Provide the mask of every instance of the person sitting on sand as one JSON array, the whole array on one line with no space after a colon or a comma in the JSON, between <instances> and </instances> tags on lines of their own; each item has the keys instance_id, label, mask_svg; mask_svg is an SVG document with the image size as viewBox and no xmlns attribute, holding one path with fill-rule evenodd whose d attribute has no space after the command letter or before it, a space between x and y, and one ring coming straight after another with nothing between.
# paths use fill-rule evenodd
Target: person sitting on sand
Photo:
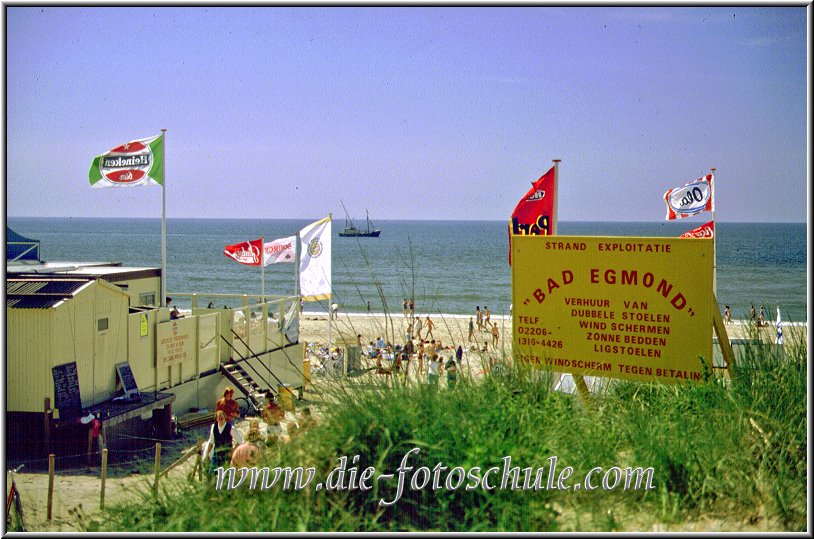
<instances>
[{"instance_id":1,"label":"person sitting on sand","mask_svg":"<svg viewBox=\"0 0 814 539\"><path fill-rule=\"evenodd\" d=\"M482 349L481 347L481 352L487 352L488 350L488 342L489 341L485 340Z\"/></svg>"},{"instance_id":2,"label":"person sitting on sand","mask_svg":"<svg viewBox=\"0 0 814 539\"><path fill-rule=\"evenodd\" d=\"M276 442L279 438L282 432L281 423L285 417L285 412L282 407L278 404L272 391L268 390L266 393L266 401L263 409L261 415L266 424L266 440L267 444Z\"/></svg>"},{"instance_id":3,"label":"person sitting on sand","mask_svg":"<svg viewBox=\"0 0 814 539\"><path fill-rule=\"evenodd\" d=\"M246 436L246 440L251 443L256 444L262 442L264 438L260 431L259 422L257 419L252 419L249 425L249 428Z\"/></svg>"},{"instance_id":4,"label":"person sitting on sand","mask_svg":"<svg viewBox=\"0 0 814 539\"><path fill-rule=\"evenodd\" d=\"M316 425L316 421L309 407L305 407L300 413L299 426L300 430L305 430L310 428Z\"/></svg>"},{"instance_id":5,"label":"person sitting on sand","mask_svg":"<svg viewBox=\"0 0 814 539\"><path fill-rule=\"evenodd\" d=\"M257 463L260 452L258 446L252 443L248 443L244 442L236 447L235 448L232 454L230 465L232 467L238 469L242 467L250 467Z\"/></svg>"}]
</instances>

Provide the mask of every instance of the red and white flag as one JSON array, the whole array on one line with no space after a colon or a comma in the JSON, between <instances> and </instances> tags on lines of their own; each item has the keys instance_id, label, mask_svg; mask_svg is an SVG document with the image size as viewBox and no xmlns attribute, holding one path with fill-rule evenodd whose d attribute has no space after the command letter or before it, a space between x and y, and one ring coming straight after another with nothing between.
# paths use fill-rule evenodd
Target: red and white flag
<instances>
[{"instance_id":1,"label":"red and white flag","mask_svg":"<svg viewBox=\"0 0 814 539\"><path fill-rule=\"evenodd\" d=\"M295 235L290 237L282 238L264 244L264 265L279 263L293 263L295 258Z\"/></svg>"},{"instance_id":2,"label":"red and white flag","mask_svg":"<svg viewBox=\"0 0 814 539\"><path fill-rule=\"evenodd\" d=\"M688 183L683 187L671 189L666 191L663 198L667 206L667 211L666 220L671 220L683 218L698 214L705 211L714 211L713 180L713 174L706 174L708 175Z\"/></svg>"},{"instance_id":3,"label":"red and white flag","mask_svg":"<svg viewBox=\"0 0 814 539\"><path fill-rule=\"evenodd\" d=\"M704 224L679 236L681 238L714 238L714 221L709 222Z\"/></svg>"},{"instance_id":4,"label":"red and white flag","mask_svg":"<svg viewBox=\"0 0 814 539\"><path fill-rule=\"evenodd\" d=\"M511 236L516 235L550 235L554 218L555 174L555 167L552 168L532 184L531 188L517 204L511 216L509 227L509 263L511 266Z\"/></svg>"},{"instance_id":5,"label":"red and white flag","mask_svg":"<svg viewBox=\"0 0 814 539\"><path fill-rule=\"evenodd\" d=\"M261 238L232 245L227 245L224 250L224 255L233 259L241 264L259 266L261 263L261 253L263 249L263 242Z\"/></svg>"}]
</instances>

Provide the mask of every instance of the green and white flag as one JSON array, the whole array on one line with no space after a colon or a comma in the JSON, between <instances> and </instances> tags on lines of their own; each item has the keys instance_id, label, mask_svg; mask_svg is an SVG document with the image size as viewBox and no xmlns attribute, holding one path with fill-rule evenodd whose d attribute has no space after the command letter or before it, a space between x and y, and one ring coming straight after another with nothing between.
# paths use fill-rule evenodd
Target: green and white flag
<instances>
[{"instance_id":1,"label":"green and white flag","mask_svg":"<svg viewBox=\"0 0 814 539\"><path fill-rule=\"evenodd\" d=\"M89 171L89 182L93 188L121 187L149 185L163 185L164 179L164 151L162 135L132 141L115 148L94 158Z\"/></svg>"}]
</instances>

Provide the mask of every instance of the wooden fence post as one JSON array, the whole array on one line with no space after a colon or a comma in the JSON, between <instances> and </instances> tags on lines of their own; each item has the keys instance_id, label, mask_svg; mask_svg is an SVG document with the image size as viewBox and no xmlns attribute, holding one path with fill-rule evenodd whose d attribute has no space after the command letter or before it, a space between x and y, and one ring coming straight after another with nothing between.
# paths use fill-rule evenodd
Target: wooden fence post
<instances>
[{"instance_id":1,"label":"wooden fence post","mask_svg":"<svg viewBox=\"0 0 814 539\"><path fill-rule=\"evenodd\" d=\"M159 482L160 470L160 462L161 444L156 442L155 451L155 469L154 473L155 477L154 482L154 491L157 496L158 493Z\"/></svg>"},{"instance_id":2,"label":"wooden fence post","mask_svg":"<svg viewBox=\"0 0 814 539\"><path fill-rule=\"evenodd\" d=\"M101 480L100 508L100 509L104 509L105 505L105 487L107 470L108 448L102 449Z\"/></svg>"},{"instance_id":3,"label":"wooden fence post","mask_svg":"<svg viewBox=\"0 0 814 539\"><path fill-rule=\"evenodd\" d=\"M49 481L48 485L47 506L47 520L52 520L53 494L54 484L55 462L55 454L49 454Z\"/></svg>"},{"instance_id":4,"label":"wooden fence post","mask_svg":"<svg viewBox=\"0 0 814 539\"><path fill-rule=\"evenodd\" d=\"M50 454L51 450L51 442L50 437L51 423L50 416L51 412L50 407L50 398L46 397L44 400L43 427L44 433L45 452Z\"/></svg>"}]
</instances>

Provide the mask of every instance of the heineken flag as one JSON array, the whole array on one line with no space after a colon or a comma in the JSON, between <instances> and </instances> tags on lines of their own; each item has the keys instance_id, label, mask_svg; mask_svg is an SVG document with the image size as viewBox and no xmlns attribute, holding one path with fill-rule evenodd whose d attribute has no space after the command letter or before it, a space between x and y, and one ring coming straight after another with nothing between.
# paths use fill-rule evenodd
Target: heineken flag
<instances>
[{"instance_id":1,"label":"heineken flag","mask_svg":"<svg viewBox=\"0 0 814 539\"><path fill-rule=\"evenodd\" d=\"M131 141L115 148L94 158L89 173L89 182L93 188L121 187L149 185L164 185L163 134L152 137Z\"/></svg>"}]
</instances>

